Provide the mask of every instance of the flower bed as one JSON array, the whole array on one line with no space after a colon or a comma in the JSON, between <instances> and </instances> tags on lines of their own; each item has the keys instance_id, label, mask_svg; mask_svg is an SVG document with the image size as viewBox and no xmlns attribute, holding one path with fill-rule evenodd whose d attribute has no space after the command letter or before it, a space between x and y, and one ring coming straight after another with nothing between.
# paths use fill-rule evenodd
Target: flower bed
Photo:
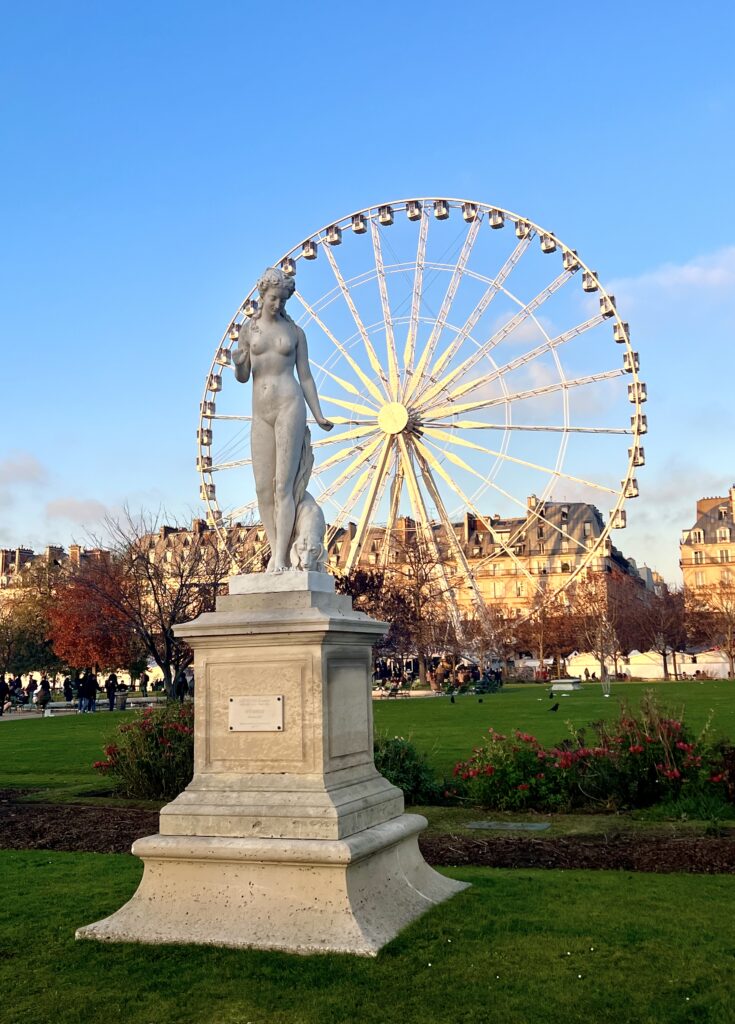
<instances>
[{"instance_id":1,"label":"flower bed","mask_svg":"<svg viewBox=\"0 0 735 1024\"><path fill-rule=\"evenodd\" d=\"M470 758L455 765L455 779L470 802L489 809L508 810L568 811L579 809L617 810L648 807L659 802L675 802L685 793L714 791L724 802L735 794L735 761L732 748L725 744L714 747L707 743L706 732L695 738L681 719L660 707L651 694L645 696L637 715L623 708L616 723L597 722L591 726L594 742L588 742L584 729L556 746L544 747L534 736L517 730L510 737L490 729L486 742L474 750Z\"/></svg>"}]
</instances>

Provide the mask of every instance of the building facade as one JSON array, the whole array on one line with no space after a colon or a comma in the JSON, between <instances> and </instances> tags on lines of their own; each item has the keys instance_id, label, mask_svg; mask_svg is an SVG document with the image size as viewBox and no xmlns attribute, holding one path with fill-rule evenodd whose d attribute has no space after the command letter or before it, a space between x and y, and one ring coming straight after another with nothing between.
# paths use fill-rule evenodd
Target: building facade
<instances>
[{"instance_id":1,"label":"building facade","mask_svg":"<svg viewBox=\"0 0 735 1024\"><path fill-rule=\"evenodd\" d=\"M732 485L727 496L702 498L697 501L695 523L690 529L683 531L680 544L680 564L685 588L691 590L711 585L723 581L735 581L735 485Z\"/></svg>"}]
</instances>

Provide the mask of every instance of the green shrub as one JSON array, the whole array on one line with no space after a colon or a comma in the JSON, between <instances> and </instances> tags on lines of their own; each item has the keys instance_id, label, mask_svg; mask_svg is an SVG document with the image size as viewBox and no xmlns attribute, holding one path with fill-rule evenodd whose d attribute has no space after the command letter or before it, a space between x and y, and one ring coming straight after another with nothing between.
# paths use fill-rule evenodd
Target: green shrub
<instances>
[{"instance_id":1,"label":"green shrub","mask_svg":"<svg viewBox=\"0 0 735 1024\"><path fill-rule=\"evenodd\" d=\"M106 759L95 763L94 767L111 779L117 791L127 797L141 799L171 800L186 787L193 774L193 704L171 703L159 708L148 708L133 721L120 725L115 741L104 748ZM443 787L438 784L426 759L409 741L401 737L378 736L374 742L375 766L390 782L403 790L407 802L426 805L441 802Z\"/></svg>"},{"instance_id":2,"label":"green shrub","mask_svg":"<svg viewBox=\"0 0 735 1024\"><path fill-rule=\"evenodd\" d=\"M193 705L173 702L157 708L147 708L133 721L121 725L117 732L117 741L103 748L107 760L95 762L94 767L112 780L116 790L128 798L169 800L178 795L191 780L193 772Z\"/></svg>"},{"instance_id":3,"label":"green shrub","mask_svg":"<svg viewBox=\"0 0 735 1024\"><path fill-rule=\"evenodd\" d=\"M384 735L375 737L374 748L374 756L376 769L394 785L403 790L406 803L428 805L440 802L441 798L442 788L438 783L424 755L420 754L412 743L402 737L389 737Z\"/></svg>"}]
</instances>

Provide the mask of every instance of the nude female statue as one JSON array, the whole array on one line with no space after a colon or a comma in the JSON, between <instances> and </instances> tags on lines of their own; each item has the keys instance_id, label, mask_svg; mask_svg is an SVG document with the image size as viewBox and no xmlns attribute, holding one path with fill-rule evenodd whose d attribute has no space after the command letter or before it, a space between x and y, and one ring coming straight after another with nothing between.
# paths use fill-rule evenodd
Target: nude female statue
<instances>
[{"instance_id":1,"label":"nude female statue","mask_svg":"<svg viewBox=\"0 0 735 1024\"><path fill-rule=\"evenodd\" d=\"M258 282L260 305L252 318L241 327L233 360L236 379L244 384L253 373L253 391L251 443L252 463L260 514L271 548L271 557L266 571L279 573L290 568L289 559L297 508L303 498L313 462L309 432L306 426L306 404L321 428L330 431L334 424L323 416L309 363L305 334L285 312L285 303L295 289L295 281L276 268L267 268Z\"/></svg>"}]
</instances>

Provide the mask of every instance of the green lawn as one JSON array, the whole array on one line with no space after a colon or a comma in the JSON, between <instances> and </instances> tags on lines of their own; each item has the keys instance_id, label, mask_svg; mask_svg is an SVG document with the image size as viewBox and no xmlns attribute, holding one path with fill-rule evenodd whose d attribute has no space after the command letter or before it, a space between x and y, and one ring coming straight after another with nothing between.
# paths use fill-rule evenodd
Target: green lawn
<instances>
[{"instance_id":1,"label":"green lawn","mask_svg":"<svg viewBox=\"0 0 735 1024\"><path fill-rule=\"evenodd\" d=\"M284 954L194 947L76 944L73 929L116 910L134 890L142 868L131 856L5 851L0 856L6 894L0 906L0 1019L6 1024L106 1024L119 1018L129 1024L332 1024L360 1021L369 1024L483 1024L494 1020L514 1024L675 1024L735 1021L735 893L732 878L677 875L662 876L606 872L456 869L450 875L472 882L471 888L417 921L373 959L333 956L298 957Z\"/></svg>"},{"instance_id":2,"label":"green lawn","mask_svg":"<svg viewBox=\"0 0 735 1024\"><path fill-rule=\"evenodd\" d=\"M455 762L469 756L473 747L479 744L490 726L503 733L510 733L514 728L530 732L543 742L554 743L569 735L569 722L575 728L586 726L589 722L616 715L621 699L635 708L646 690L653 689L659 698L678 713L684 708L686 721L697 730L703 726L712 712L713 736L726 736L735 739L735 681L707 681L658 684L643 683L613 684L611 698L604 698L599 684L590 684L568 696L549 700L546 687L531 685L505 688L501 693L483 697L481 704L476 696L457 697L453 705L446 696L421 699L378 700L373 702L375 730L409 738L428 755L432 764L439 773L450 775ZM557 700L560 706L556 714L548 710Z\"/></svg>"},{"instance_id":3,"label":"green lawn","mask_svg":"<svg viewBox=\"0 0 735 1024\"><path fill-rule=\"evenodd\" d=\"M532 685L507 688L499 694L484 697L462 696L452 705L447 697L373 701L376 730L409 738L427 754L437 773L449 776L457 760L466 758L491 727L506 733L516 728L533 733L546 743L558 742L569 734L569 722L577 729L595 720L616 714L621 700L626 700L635 708L644 692L651 688L678 713L684 708L687 722L699 730L713 713L713 734L735 738L735 683L726 681L657 684L616 684L609 700L603 697L599 685L591 684L583 690L558 699L560 707L556 714L549 711L551 704L544 687ZM105 790L106 780L92 770L92 763L101 758L103 744L110 739L117 724L134 714L114 712L17 721L0 724L0 786L48 788L45 798L74 797L87 790Z\"/></svg>"}]
</instances>

